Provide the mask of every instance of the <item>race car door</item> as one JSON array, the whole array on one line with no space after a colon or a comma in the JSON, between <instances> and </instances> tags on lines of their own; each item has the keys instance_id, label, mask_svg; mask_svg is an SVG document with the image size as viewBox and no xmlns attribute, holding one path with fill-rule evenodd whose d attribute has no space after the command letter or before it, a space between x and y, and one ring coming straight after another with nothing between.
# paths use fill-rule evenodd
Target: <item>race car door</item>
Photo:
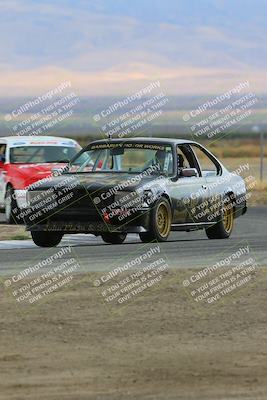
<instances>
[{"instance_id":1,"label":"race car door","mask_svg":"<svg viewBox=\"0 0 267 400\"><path fill-rule=\"evenodd\" d=\"M186 145L178 145L176 150L177 152L178 174L178 179L172 186L171 195L174 208L174 213L173 224L198 224L206 222L205 212L203 210L208 199L208 195L206 178L202 176L201 169L193 152L189 145L185 144ZM186 176L189 169L195 169L196 173L196 176Z\"/></svg>"},{"instance_id":2,"label":"race car door","mask_svg":"<svg viewBox=\"0 0 267 400\"><path fill-rule=\"evenodd\" d=\"M208 201L205 206L206 212L206 216L209 222L216 222L221 209L222 200L221 189L224 184L220 177L222 173L222 169L220 165L216 159L205 149L200 145L196 144L192 144L191 147L200 166L202 176L206 179L208 197Z\"/></svg>"}]
</instances>

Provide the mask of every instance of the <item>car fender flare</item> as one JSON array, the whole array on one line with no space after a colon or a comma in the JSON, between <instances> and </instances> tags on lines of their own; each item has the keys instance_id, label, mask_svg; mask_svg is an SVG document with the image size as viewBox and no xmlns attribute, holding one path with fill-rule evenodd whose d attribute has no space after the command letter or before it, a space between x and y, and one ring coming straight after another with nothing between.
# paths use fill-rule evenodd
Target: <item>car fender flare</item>
<instances>
[{"instance_id":1,"label":"car fender flare","mask_svg":"<svg viewBox=\"0 0 267 400\"><path fill-rule=\"evenodd\" d=\"M165 192L158 198L166 198L168 201L170 205L172 213L172 217L173 217L174 211L173 203L169 195Z\"/></svg>"},{"instance_id":2,"label":"car fender flare","mask_svg":"<svg viewBox=\"0 0 267 400\"><path fill-rule=\"evenodd\" d=\"M228 189L223 195L223 200L226 196L230 200L233 206L233 210L234 216L235 218L236 204L236 197L233 191Z\"/></svg>"}]
</instances>

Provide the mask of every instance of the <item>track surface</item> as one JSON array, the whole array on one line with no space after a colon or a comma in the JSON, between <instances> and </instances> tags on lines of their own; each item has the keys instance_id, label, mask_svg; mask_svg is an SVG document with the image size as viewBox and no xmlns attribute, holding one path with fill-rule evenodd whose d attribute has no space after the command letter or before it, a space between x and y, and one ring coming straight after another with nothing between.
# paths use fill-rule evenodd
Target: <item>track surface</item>
<instances>
[{"instance_id":1,"label":"track surface","mask_svg":"<svg viewBox=\"0 0 267 400\"><path fill-rule=\"evenodd\" d=\"M234 231L230 239L226 240L208 240L204 231L200 231L188 233L178 232L172 233L168 241L160 244L161 254L166 256L170 268L191 268L207 266L234 252L240 247L245 245L249 245L254 257L259 265L267 265L267 207L256 207L249 209L246 215L237 219ZM90 235L68 235L63 240L58 248L50 249L41 249L37 247L30 241L10 241L0 242L0 275L8 275L20 271L30 265L48 257L61 249L60 247L72 246L73 254L78 258L81 268L79 272L98 271L108 270L112 269L116 266L116 262L124 258L125 262L143 253L147 247L142 247L144 246L136 235L129 235L124 245L112 245L104 244L101 238L96 238ZM67 255L61 259L67 259L71 256Z\"/></svg>"}]
</instances>

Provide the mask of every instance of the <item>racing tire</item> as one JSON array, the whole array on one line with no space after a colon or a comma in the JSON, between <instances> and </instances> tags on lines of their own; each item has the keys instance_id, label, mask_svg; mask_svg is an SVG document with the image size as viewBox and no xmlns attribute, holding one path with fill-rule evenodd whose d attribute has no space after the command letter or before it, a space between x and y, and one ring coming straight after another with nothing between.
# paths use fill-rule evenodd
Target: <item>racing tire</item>
<instances>
[{"instance_id":1,"label":"racing tire","mask_svg":"<svg viewBox=\"0 0 267 400\"><path fill-rule=\"evenodd\" d=\"M5 198L5 220L7 224L19 224L20 222L17 216L19 215L20 211L18 206L17 203L14 190L12 186L8 186L6 191Z\"/></svg>"},{"instance_id":2,"label":"racing tire","mask_svg":"<svg viewBox=\"0 0 267 400\"><path fill-rule=\"evenodd\" d=\"M234 208L231 202L228 198L224 198L223 205L220 217L220 220L212 226L206 229L206 234L209 239L225 239L229 238L232 232L234 225Z\"/></svg>"},{"instance_id":3,"label":"racing tire","mask_svg":"<svg viewBox=\"0 0 267 400\"><path fill-rule=\"evenodd\" d=\"M100 235L105 243L114 244L121 244L125 241L127 234L125 233L104 233Z\"/></svg>"},{"instance_id":4,"label":"racing tire","mask_svg":"<svg viewBox=\"0 0 267 400\"><path fill-rule=\"evenodd\" d=\"M36 231L32 231L31 233L32 239L35 244L40 247L53 247L57 246L60 242L63 236L63 234L59 232L48 232Z\"/></svg>"},{"instance_id":5,"label":"racing tire","mask_svg":"<svg viewBox=\"0 0 267 400\"><path fill-rule=\"evenodd\" d=\"M172 212L171 207L169 201L165 198L161 198L156 202L151 211L150 218L150 228L148 232L144 232L139 234L139 236L142 242L146 243L154 241L162 242L167 240L170 233L172 220Z\"/></svg>"}]
</instances>

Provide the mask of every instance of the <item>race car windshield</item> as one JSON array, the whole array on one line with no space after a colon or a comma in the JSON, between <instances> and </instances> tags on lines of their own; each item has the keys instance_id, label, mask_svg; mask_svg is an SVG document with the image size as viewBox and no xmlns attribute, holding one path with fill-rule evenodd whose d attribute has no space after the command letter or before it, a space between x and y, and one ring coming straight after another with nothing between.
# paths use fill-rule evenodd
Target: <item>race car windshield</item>
<instances>
[{"instance_id":1,"label":"race car windshield","mask_svg":"<svg viewBox=\"0 0 267 400\"><path fill-rule=\"evenodd\" d=\"M74 146L73 147L61 146L18 146L10 149L10 162L13 164L28 164L51 163L67 163L78 153L80 149Z\"/></svg>"},{"instance_id":2,"label":"race car windshield","mask_svg":"<svg viewBox=\"0 0 267 400\"><path fill-rule=\"evenodd\" d=\"M93 145L90 149L83 152L76 158L72 162L67 172L68 173L92 173L96 172L131 173L141 173L147 170L150 174L161 174L167 176L173 175L174 168L173 157L173 152L171 146L165 145L158 145L138 143L125 143L123 144L97 145Z\"/></svg>"}]
</instances>

